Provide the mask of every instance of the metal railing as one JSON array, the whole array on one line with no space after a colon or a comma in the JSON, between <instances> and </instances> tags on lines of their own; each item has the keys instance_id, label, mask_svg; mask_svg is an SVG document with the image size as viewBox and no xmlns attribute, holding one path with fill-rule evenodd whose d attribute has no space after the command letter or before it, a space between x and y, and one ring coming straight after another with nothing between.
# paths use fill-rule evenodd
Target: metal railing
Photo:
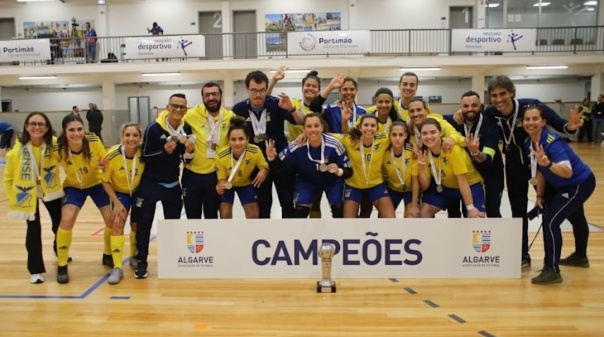
<instances>
[{"instance_id":1,"label":"metal railing","mask_svg":"<svg viewBox=\"0 0 604 337\"><path fill-rule=\"evenodd\" d=\"M166 60L177 60L182 61L193 60L248 59L282 57L298 57L306 55L287 53L287 34L280 32L255 32L246 33L204 34L205 40L205 57L180 57ZM380 55L401 56L434 55L451 55L456 54L451 51L451 29L408 29L406 30L371 30L371 51L361 54L366 56ZM537 28L537 38L534 52L528 52L534 54L555 53L573 53L600 52L604 51L604 26L587 26L583 27ZM50 47L54 59L35 62L29 62L29 64L68 63L85 63L85 55L84 42L82 38L64 38L55 40L54 47ZM97 42L95 62L106 60L109 53L115 54L119 62L133 61L127 58L124 51L126 41L127 37L99 37ZM136 59L135 62L161 61L153 57L148 59ZM362 53L350 53L349 54L325 55L323 56L358 55Z\"/></svg>"}]
</instances>

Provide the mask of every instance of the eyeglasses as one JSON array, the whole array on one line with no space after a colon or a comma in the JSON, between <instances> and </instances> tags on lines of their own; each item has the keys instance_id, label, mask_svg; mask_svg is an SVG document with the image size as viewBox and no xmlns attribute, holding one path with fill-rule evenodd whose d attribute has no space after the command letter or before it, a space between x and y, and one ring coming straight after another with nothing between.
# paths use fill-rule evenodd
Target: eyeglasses
<instances>
[{"instance_id":1,"label":"eyeglasses","mask_svg":"<svg viewBox=\"0 0 604 337\"><path fill-rule=\"evenodd\" d=\"M220 95L220 93L218 92L207 92L209 93L204 93L203 96L205 98L215 97L219 97Z\"/></svg>"},{"instance_id":2,"label":"eyeglasses","mask_svg":"<svg viewBox=\"0 0 604 337\"><path fill-rule=\"evenodd\" d=\"M183 105L174 104L170 104L170 107L175 110L187 110L187 106Z\"/></svg>"},{"instance_id":3,"label":"eyeglasses","mask_svg":"<svg viewBox=\"0 0 604 337\"><path fill-rule=\"evenodd\" d=\"M31 127L39 127L41 128L46 127L47 124L44 122L28 122L27 125Z\"/></svg>"},{"instance_id":4,"label":"eyeglasses","mask_svg":"<svg viewBox=\"0 0 604 337\"><path fill-rule=\"evenodd\" d=\"M259 95L261 96L266 94L267 93L267 89L265 88L263 89L249 89L249 91L253 96L257 96Z\"/></svg>"}]
</instances>

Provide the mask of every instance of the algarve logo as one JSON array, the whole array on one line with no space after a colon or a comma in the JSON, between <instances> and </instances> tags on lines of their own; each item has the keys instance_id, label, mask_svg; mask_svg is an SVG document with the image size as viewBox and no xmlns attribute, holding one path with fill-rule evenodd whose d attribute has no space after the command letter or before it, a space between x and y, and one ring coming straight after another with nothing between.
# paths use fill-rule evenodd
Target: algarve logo
<instances>
[{"instance_id":1,"label":"algarve logo","mask_svg":"<svg viewBox=\"0 0 604 337\"><path fill-rule=\"evenodd\" d=\"M188 250L192 253L198 254L199 253L203 250L204 246L204 233L202 232L186 232L186 242Z\"/></svg>"},{"instance_id":2,"label":"algarve logo","mask_svg":"<svg viewBox=\"0 0 604 337\"><path fill-rule=\"evenodd\" d=\"M299 44L301 48L305 51L311 51L315 48L317 43L316 39L313 34L308 33L302 40L301 40Z\"/></svg>"},{"instance_id":3,"label":"algarve logo","mask_svg":"<svg viewBox=\"0 0 604 337\"><path fill-rule=\"evenodd\" d=\"M488 251L490 247L491 243L491 231L473 231L472 236L472 240L473 248L476 252L480 253L484 253Z\"/></svg>"}]
</instances>

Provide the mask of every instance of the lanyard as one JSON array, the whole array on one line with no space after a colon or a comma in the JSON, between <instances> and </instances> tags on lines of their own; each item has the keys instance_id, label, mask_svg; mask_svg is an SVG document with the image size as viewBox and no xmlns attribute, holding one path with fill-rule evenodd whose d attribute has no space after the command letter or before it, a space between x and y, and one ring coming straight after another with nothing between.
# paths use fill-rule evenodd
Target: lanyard
<instances>
[{"instance_id":1,"label":"lanyard","mask_svg":"<svg viewBox=\"0 0 604 337\"><path fill-rule=\"evenodd\" d=\"M422 143L421 138L421 134L417 127L415 125L413 126L415 137L416 143L417 145L421 145Z\"/></svg>"},{"instance_id":2,"label":"lanyard","mask_svg":"<svg viewBox=\"0 0 604 337\"><path fill-rule=\"evenodd\" d=\"M267 112L266 108L261 111L260 119L259 120L253 110L248 110L248 112L252 126L253 130L255 136L262 135L266 134L267 122Z\"/></svg>"},{"instance_id":3,"label":"lanyard","mask_svg":"<svg viewBox=\"0 0 604 337\"><path fill-rule=\"evenodd\" d=\"M129 195L132 196L134 180L135 180L137 161L138 157L136 155L136 151L134 157L132 160L132 165L130 173L130 178L128 175L128 170L127 159L125 153L125 146L123 145L122 144L121 148L123 163L126 174L125 174L129 192Z\"/></svg>"},{"instance_id":4,"label":"lanyard","mask_svg":"<svg viewBox=\"0 0 604 337\"><path fill-rule=\"evenodd\" d=\"M537 169L537 162L536 157L534 153L535 149L531 140L530 146L533 151L530 151L529 157L530 159L530 169L531 177L529 182L536 187L537 183L536 175Z\"/></svg>"},{"instance_id":5,"label":"lanyard","mask_svg":"<svg viewBox=\"0 0 604 337\"><path fill-rule=\"evenodd\" d=\"M474 133L474 138L479 137L480 128L481 128L483 120L483 115L481 114L479 114L479 120L477 124L477 126ZM465 123L463 124L464 128L464 132L465 132L464 136L469 136L471 132L472 125L469 125Z\"/></svg>"},{"instance_id":6,"label":"lanyard","mask_svg":"<svg viewBox=\"0 0 604 337\"><path fill-rule=\"evenodd\" d=\"M231 154L230 159L231 163L232 171L227 181L230 183L232 182L233 178L241 164L246 153L246 152L245 148L243 152L241 155L238 159L235 165L234 164L234 157L233 150L231 147Z\"/></svg>"},{"instance_id":7,"label":"lanyard","mask_svg":"<svg viewBox=\"0 0 604 337\"><path fill-rule=\"evenodd\" d=\"M432 173L437 186L441 186L442 177L441 174L442 174L441 167L442 159L441 161L439 157L439 166L437 171L434 163L434 159L431 151L429 150L428 149L429 158L431 166Z\"/></svg>"},{"instance_id":8,"label":"lanyard","mask_svg":"<svg viewBox=\"0 0 604 337\"><path fill-rule=\"evenodd\" d=\"M511 126L509 123L509 119L506 120L506 123L510 132L510 133L509 137L506 136L503 124L503 121L500 125L503 134L505 145L505 146L509 146L513 138L515 143L514 134L514 130L518 116L519 108L519 103L515 98L514 103L515 101L515 107Z\"/></svg>"},{"instance_id":9,"label":"lanyard","mask_svg":"<svg viewBox=\"0 0 604 337\"><path fill-rule=\"evenodd\" d=\"M398 165L395 155L391 147L390 151L393 162L395 169L396 174L400 183L402 184L404 190L406 184L404 179L406 174L406 169L405 155L405 151L404 147L403 150L401 154L401 163L402 171Z\"/></svg>"},{"instance_id":10,"label":"lanyard","mask_svg":"<svg viewBox=\"0 0 604 337\"><path fill-rule=\"evenodd\" d=\"M221 125L222 119L222 111L220 111L217 121L214 121L213 117L209 114L206 116L207 124L210 128L209 132L208 133L208 128L206 125L206 141L211 142L215 144L218 144L220 139L219 134L219 132L216 132L217 128Z\"/></svg>"},{"instance_id":11,"label":"lanyard","mask_svg":"<svg viewBox=\"0 0 604 337\"><path fill-rule=\"evenodd\" d=\"M82 177L78 172L78 168L76 168L74 162L71 150L69 148L68 150L69 158L74 168L75 175L78 182L80 186L80 189L82 189L83 181Z\"/></svg>"},{"instance_id":12,"label":"lanyard","mask_svg":"<svg viewBox=\"0 0 604 337\"><path fill-rule=\"evenodd\" d=\"M392 118L388 117L385 123L382 123L378 118L378 122L383 125L384 125L384 133L388 134L389 132L390 127L392 123L391 119Z\"/></svg>"},{"instance_id":13,"label":"lanyard","mask_svg":"<svg viewBox=\"0 0 604 337\"><path fill-rule=\"evenodd\" d=\"M183 128L183 124L180 124L177 129L175 129L169 124L167 116L165 122L166 124L168 129L168 133L169 133L171 137L176 137L176 140L172 139L168 139L168 141L171 140L178 141L184 144L184 140L181 141L181 137L185 137L186 139L186 133L185 133Z\"/></svg>"},{"instance_id":14,"label":"lanyard","mask_svg":"<svg viewBox=\"0 0 604 337\"><path fill-rule=\"evenodd\" d=\"M367 168L366 162L365 151L364 146L365 148L361 138L360 143L360 151L362 159L362 166L363 172L365 179L366 186L369 185L369 177L373 159L374 145L374 139L372 139L371 147L370 158L368 167Z\"/></svg>"},{"instance_id":15,"label":"lanyard","mask_svg":"<svg viewBox=\"0 0 604 337\"><path fill-rule=\"evenodd\" d=\"M308 159L316 163L321 164L325 164L325 141L323 140L323 136L320 137L322 137L321 148L321 159L319 160L313 159L310 153L310 146L308 140L307 143L307 153Z\"/></svg>"}]
</instances>

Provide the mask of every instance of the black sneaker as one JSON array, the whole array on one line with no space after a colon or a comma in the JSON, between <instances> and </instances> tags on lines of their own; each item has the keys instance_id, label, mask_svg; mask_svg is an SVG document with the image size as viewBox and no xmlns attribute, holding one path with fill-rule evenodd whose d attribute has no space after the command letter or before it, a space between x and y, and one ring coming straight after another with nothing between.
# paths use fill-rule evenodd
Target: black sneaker
<instances>
[{"instance_id":1,"label":"black sneaker","mask_svg":"<svg viewBox=\"0 0 604 337\"><path fill-rule=\"evenodd\" d=\"M103 254L102 260L102 264L111 268L115 267L114 266L113 259L112 255L108 254Z\"/></svg>"},{"instance_id":2,"label":"black sneaker","mask_svg":"<svg viewBox=\"0 0 604 337\"><path fill-rule=\"evenodd\" d=\"M137 263L137 267L134 274L135 278L139 279L143 279L148 277L148 271L147 269L148 265L147 261L145 261L139 260Z\"/></svg>"},{"instance_id":3,"label":"black sneaker","mask_svg":"<svg viewBox=\"0 0 604 337\"><path fill-rule=\"evenodd\" d=\"M65 266L58 266L57 273L57 282L61 284L64 284L69 282L68 269L67 265Z\"/></svg>"},{"instance_id":4,"label":"black sneaker","mask_svg":"<svg viewBox=\"0 0 604 337\"><path fill-rule=\"evenodd\" d=\"M523 260L522 258L521 267L522 269L529 268L530 268L531 264L531 261L528 259L524 258Z\"/></svg>"},{"instance_id":5,"label":"black sneaker","mask_svg":"<svg viewBox=\"0 0 604 337\"><path fill-rule=\"evenodd\" d=\"M568 257L564 258L559 261L559 265L575 267L588 268L590 267L589 261L587 257L580 257L574 252L573 251Z\"/></svg>"},{"instance_id":6,"label":"black sneaker","mask_svg":"<svg viewBox=\"0 0 604 337\"><path fill-rule=\"evenodd\" d=\"M531 279L532 284L543 285L553 284L558 283L562 283L563 280L560 273L558 273L554 272L554 270L548 267L544 267L544 268L539 275Z\"/></svg>"}]
</instances>

